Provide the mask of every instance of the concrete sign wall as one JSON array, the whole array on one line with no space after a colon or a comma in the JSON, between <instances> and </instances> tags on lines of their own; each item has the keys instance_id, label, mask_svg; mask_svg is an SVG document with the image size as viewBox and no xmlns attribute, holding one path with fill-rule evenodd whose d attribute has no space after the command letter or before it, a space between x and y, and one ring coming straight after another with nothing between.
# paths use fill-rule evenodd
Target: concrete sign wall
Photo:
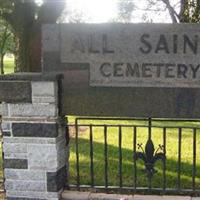
<instances>
[{"instance_id":1,"label":"concrete sign wall","mask_svg":"<svg viewBox=\"0 0 200 200\"><path fill-rule=\"evenodd\" d=\"M76 63L78 62L90 64L90 86L106 86L129 87L200 87L200 63L199 59L200 51L200 29L199 25L191 25L179 24L175 25L157 24L143 24L137 25L117 24L107 25L71 25L61 26L61 62L66 63Z\"/></svg>"},{"instance_id":2,"label":"concrete sign wall","mask_svg":"<svg viewBox=\"0 0 200 200\"><path fill-rule=\"evenodd\" d=\"M64 88L64 100L62 109L64 114L79 115L112 116L121 116L142 117L199 118L200 114L200 84L199 80L200 76L200 63L199 59L200 51L200 26L196 24L97 24L63 24L59 25L45 25L43 28L43 72L64 73L64 78L63 82Z\"/></svg>"}]
</instances>

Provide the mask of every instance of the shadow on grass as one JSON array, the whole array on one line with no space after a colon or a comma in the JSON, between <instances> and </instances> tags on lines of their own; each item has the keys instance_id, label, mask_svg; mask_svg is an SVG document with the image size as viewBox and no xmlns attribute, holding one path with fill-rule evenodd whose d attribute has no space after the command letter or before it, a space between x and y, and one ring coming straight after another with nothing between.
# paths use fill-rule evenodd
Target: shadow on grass
<instances>
[{"instance_id":1,"label":"shadow on grass","mask_svg":"<svg viewBox=\"0 0 200 200\"><path fill-rule=\"evenodd\" d=\"M129 149L122 148L122 174L123 186L134 187L136 182L136 187L148 187L148 180L145 172L144 171L144 163L140 160L136 161L137 167L137 177L134 181L134 173L135 175L133 156L133 151ZM91 164L90 155L90 148L89 139L79 138L79 157L80 179L80 185L91 185L91 174L90 169ZM94 185L105 185L105 157L104 144L100 142L93 141L93 159L94 181ZM116 146L108 144L107 149L108 169L107 167L108 177L108 186L119 186L119 148ZM177 168L178 170L177 160L167 158L166 163L166 188L176 189L178 182L178 177ZM191 163L181 162L180 179L180 187L183 189L192 189L192 178L193 170L192 159ZM70 179L70 184L76 184L76 158L75 139L71 137L70 142ZM159 160L155 165L156 172L153 177L152 182L152 187L157 188L164 188L163 164ZM196 189L200 189L200 167L199 162L196 166Z\"/></svg>"}]
</instances>

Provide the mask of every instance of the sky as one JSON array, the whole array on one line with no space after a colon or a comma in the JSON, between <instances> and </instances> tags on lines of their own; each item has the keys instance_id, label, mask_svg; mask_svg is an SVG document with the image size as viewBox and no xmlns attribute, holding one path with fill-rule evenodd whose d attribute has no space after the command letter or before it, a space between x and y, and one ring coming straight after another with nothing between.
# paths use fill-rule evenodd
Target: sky
<instances>
[{"instance_id":1,"label":"sky","mask_svg":"<svg viewBox=\"0 0 200 200\"><path fill-rule=\"evenodd\" d=\"M123 0L65 0L67 4L67 9L66 14L67 12L68 17L64 17L64 22L69 22L69 16L71 16L71 18L78 18L76 17L83 19L83 22L94 23L101 23L110 22L114 21L117 17L117 3ZM161 13L155 12L149 11L148 13L147 11L148 21L151 21L155 23L170 23L171 21L169 17L168 11L160 12ZM142 10L146 7L147 1L148 0L135 0L136 4L136 6L140 9L136 9L133 13L132 22L134 23L145 22L143 18L144 11ZM172 3L176 3L179 1L177 0L171 0ZM43 0L34 0L40 4Z\"/></svg>"},{"instance_id":2,"label":"sky","mask_svg":"<svg viewBox=\"0 0 200 200\"><path fill-rule=\"evenodd\" d=\"M83 17L86 22L94 23L98 23L114 21L112 20L117 18L117 2L121 1L119 0L66 0L67 4L68 10L71 13L78 13ZM148 12L148 15L149 19L153 20L153 22L164 22L168 23L171 22L171 21L167 12L167 11L159 13L157 12ZM139 10L135 10L133 15L132 22L144 22L144 19L143 21L142 16L145 12L141 10L145 8L146 2L147 4L146 0L138 0L134 2L138 2L136 6L140 8Z\"/></svg>"},{"instance_id":3,"label":"sky","mask_svg":"<svg viewBox=\"0 0 200 200\"><path fill-rule=\"evenodd\" d=\"M75 0L67 0L67 6L71 11L75 11L74 10L83 14L88 21L96 23L106 22L117 16L117 11L116 0Z\"/></svg>"}]
</instances>

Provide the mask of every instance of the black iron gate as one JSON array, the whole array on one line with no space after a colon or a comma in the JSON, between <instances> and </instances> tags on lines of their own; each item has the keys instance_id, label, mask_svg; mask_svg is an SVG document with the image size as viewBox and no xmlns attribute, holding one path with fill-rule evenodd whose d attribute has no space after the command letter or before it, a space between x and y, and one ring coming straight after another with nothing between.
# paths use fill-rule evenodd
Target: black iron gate
<instances>
[{"instance_id":1,"label":"black iron gate","mask_svg":"<svg viewBox=\"0 0 200 200\"><path fill-rule=\"evenodd\" d=\"M121 118L91 118L81 117L74 119L74 123L69 122L70 146L69 188L79 190L83 189L111 191L118 191L122 193L137 192L155 193L186 194L200 195L200 121L196 120L180 120Z\"/></svg>"}]
</instances>

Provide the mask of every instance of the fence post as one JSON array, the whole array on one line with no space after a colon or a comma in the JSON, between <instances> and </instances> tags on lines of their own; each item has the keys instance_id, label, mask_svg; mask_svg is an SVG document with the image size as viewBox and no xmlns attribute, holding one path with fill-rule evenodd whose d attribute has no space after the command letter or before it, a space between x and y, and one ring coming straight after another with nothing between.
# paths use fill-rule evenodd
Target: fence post
<instances>
[{"instance_id":1,"label":"fence post","mask_svg":"<svg viewBox=\"0 0 200 200\"><path fill-rule=\"evenodd\" d=\"M61 113L61 96L60 83L61 76L54 76L38 74L28 74L22 75L16 75L4 76L0 77L0 91L1 95L0 100L5 102L1 104L3 139L4 166L5 184L6 196L8 200L32 200L56 200L60 199L61 193L66 182L67 176L67 163L66 130L65 120Z\"/></svg>"}]
</instances>

